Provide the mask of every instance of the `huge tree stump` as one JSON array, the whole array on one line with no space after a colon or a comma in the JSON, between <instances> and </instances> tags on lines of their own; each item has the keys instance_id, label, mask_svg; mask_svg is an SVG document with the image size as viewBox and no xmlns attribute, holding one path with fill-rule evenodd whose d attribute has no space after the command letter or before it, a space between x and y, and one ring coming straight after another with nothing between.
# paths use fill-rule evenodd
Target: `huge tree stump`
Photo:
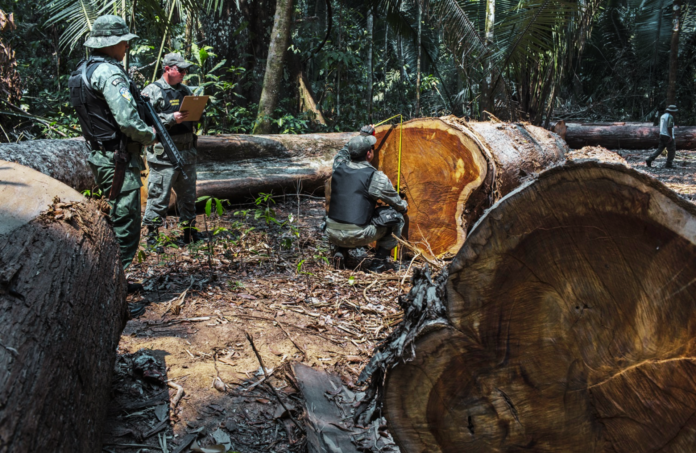
<instances>
[{"instance_id":1,"label":"huge tree stump","mask_svg":"<svg viewBox=\"0 0 696 453\"><path fill-rule=\"evenodd\" d=\"M415 359L387 372L385 413L392 433L402 452L562 451L567 452L691 452L696 441L696 273L696 208L653 178L622 165L587 161L550 169L501 200L481 218L452 263L446 289L446 316L430 329L423 329L415 344Z\"/></svg>"},{"instance_id":2,"label":"huge tree stump","mask_svg":"<svg viewBox=\"0 0 696 453\"><path fill-rule=\"evenodd\" d=\"M118 246L105 216L77 192L63 184L38 172L14 163L0 161L0 327L0 452L100 452L101 423L106 413L112 370L119 338L126 321L126 282L120 263Z\"/></svg>"},{"instance_id":3,"label":"huge tree stump","mask_svg":"<svg viewBox=\"0 0 696 453\"><path fill-rule=\"evenodd\" d=\"M470 228L486 209L501 197L519 186L524 179L550 166L563 161L567 147L557 136L541 128L525 124L478 122L466 122L454 117L415 119L403 123L401 161L400 190L404 193L409 204L408 221L404 236L426 253L442 257L453 256L461 247ZM376 155L373 164L388 175L396 186L399 157L398 148L400 133L398 125L385 125L377 129Z\"/></svg>"}]
</instances>

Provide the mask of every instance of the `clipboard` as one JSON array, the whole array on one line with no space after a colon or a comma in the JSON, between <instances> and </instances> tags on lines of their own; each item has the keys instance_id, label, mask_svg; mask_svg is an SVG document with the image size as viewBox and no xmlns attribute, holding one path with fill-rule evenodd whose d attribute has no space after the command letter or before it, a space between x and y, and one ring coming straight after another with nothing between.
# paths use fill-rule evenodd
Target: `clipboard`
<instances>
[{"instance_id":1,"label":"clipboard","mask_svg":"<svg viewBox=\"0 0 696 453\"><path fill-rule=\"evenodd\" d=\"M200 96L185 96L182 102L179 112L187 112L189 114L185 121L199 122L202 115L204 109L208 101L209 97L208 95L204 95Z\"/></svg>"}]
</instances>

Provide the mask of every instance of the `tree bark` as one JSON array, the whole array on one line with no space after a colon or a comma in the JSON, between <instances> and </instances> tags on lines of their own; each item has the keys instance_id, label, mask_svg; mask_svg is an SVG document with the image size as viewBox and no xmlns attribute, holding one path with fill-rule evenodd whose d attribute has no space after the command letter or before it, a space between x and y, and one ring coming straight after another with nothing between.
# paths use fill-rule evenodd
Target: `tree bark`
<instances>
[{"instance_id":1,"label":"tree bark","mask_svg":"<svg viewBox=\"0 0 696 453\"><path fill-rule=\"evenodd\" d=\"M422 0L416 0L417 14L417 57L416 80L416 102L415 117L421 117L421 81L422 73L421 75L422 57Z\"/></svg>"},{"instance_id":2,"label":"tree bark","mask_svg":"<svg viewBox=\"0 0 696 453\"><path fill-rule=\"evenodd\" d=\"M38 171L55 179L77 190L93 189L95 185L94 178L87 161L89 151L83 139L75 140L68 140L35 140L9 144L0 144L0 160L14 162Z\"/></svg>"},{"instance_id":3,"label":"tree bark","mask_svg":"<svg viewBox=\"0 0 696 453\"><path fill-rule=\"evenodd\" d=\"M528 176L563 160L567 147L558 137L541 128L529 125L482 122L467 122L451 117L410 120L403 125L400 186L409 204L404 237L417 245L427 256L451 257L461 248L469 229L484 211L497 200L517 187ZM387 174L395 185L397 181L399 130L398 126L386 125L376 129L377 144L373 165Z\"/></svg>"},{"instance_id":4,"label":"tree bark","mask_svg":"<svg viewBox=\"0 0 696 453\"><path fill-rule=\"evenodd\" d=\"M368 121L371 125L373 121L372 117L373 97L373 75L374 71L373 66L373 39L374 17L372 13L372 9L368 10L367 23L368 54L367 59L367 107Z\"/></svg>"},{"instance_id":5,"label":"tree bark","mask_svg":"<svg viewBox=\"0 0 696 453\"><path fill-rule=\"evenodd\" d=\"M0 337L0 452L95 452L101 449L101 432L109 398L112 371L119 339L127 318L126 283L119 256L119 250L109 223L92 202L87 202L78 192L43 174L15 163L0 161L1 179L0 192L0 323L4 326ZM54 197L59 197L64 206L56 205Z\"/></svg>"},{"instance_id":6,"label":"tree bark","mask_svg":"<svg viewBox=\"0 0 696 453\"><path fill-rule=\"evenodd\" d=\"M692 226L696 220L696 207L651 177L620 164L586 161L552 168L498 202L480 220L450 266L440 319L422 329L415 343L415 359L403 361L387 372L384 411L391 431L402 452L505 451L623 452L690 451L696 439L696 418L692 417L696 399L696 356L692 342L696 320L696 261L696 237ZM437 306L428 297L428 307Z\"/></svg>"},{"instance_id":7,"label":"tree bark","mask_svg":"<svg viewBox=\"0 0 696 453\"><path fill-rule=\"evenodd\" d=\"M611 149L645 149L656 148L659 143L659 127L652 126L645 123L638 123L634 125L627 123L617 123L605 125L598 125L575 123L564 123L560 121L554 125L552 130L565 139L570 148L581 148L585 146L600 146ZM677 149L696 149L696 127L676 127L674 129Z\"/></svg>"},{"instance_id":8,"label":"tree bark","mask_svg":"<svg viewBox=\"0 0 696 453\"><path fill-rule=\"evenodd\" d=\"M674 0L672 10L673 8L672 31L669 70L669 78L667 96L667 105L671 105L675 104L676 92L676 83L678 72L678 68L679 38L681 26L681 0Z\"/></svg>"},{"instance_id":9,"label":"tree bark","mask_svg":"<svg viewBox=\"0 0 696 453\"><path fill-rule=\"evenodd\" d=\"M324 181L330 174L333 155L356 133L326 133L299 135L236 135L202 136L198 140L197 191L199 196L210 195L219 198L240 199L255 195L262 191L272 191L294 190L299 182L305 191L311 191L322 187ZM83 140L36 140L10 144L0 144L0 159L16 162L44 173L79 190L94 188L94 179L87 163L88 149ZM145 183L142 195L145 204L147 196Z\"/></svg>"},{"instance_id":10,"label":"tree bark","mask_svg":"<svg viewBox=\"0 0 696 453\"><path fill-rule=\"evenodd\" d=\"M262 92L256 122L254 127L253 134L267 134L271 132L272 127L271 120L278 102L279 93L283 77L283 60L290 41L291 23L293 8L293 0L277 0L271 39L268 54Z\"/></svg>"}]
</instances>

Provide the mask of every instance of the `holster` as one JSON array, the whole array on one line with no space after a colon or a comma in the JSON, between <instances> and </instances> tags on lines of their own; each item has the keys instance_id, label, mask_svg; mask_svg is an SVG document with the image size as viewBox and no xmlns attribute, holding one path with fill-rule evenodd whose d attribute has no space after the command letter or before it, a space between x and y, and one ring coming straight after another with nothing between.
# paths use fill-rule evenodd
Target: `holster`
<instances>
[{"instance_id":1,"label":"holster","mask_svg":"<svg viewBox=\"0 0 696 453\"><path fill-rule=\"evenodd\" d=\"M130 158L130 154L127 150L126 144L126 140L122 138L118 149L114 153L114 157L115 169L110 192L109 195L109 200L114 201L120 194L124 181L126 172L129 166Z\"/></svg>"}]
</instances>

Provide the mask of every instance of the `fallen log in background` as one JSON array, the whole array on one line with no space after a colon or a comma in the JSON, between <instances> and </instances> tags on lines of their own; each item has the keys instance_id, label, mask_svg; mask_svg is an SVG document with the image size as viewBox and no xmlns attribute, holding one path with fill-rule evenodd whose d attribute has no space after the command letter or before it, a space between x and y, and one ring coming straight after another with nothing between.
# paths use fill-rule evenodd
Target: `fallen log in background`
<instances>
[{"instance_id":1,"label":"fallen log in background","mask_svg":"<svg viewBox=\"0 0 696 453\"><path fill-rule=\"evenodd\" d=\"M235 135L201 136L199 140L199 151L197 188L198 196L208 195L223 199L236 199L254 197L260 192L295 192L299 186L301 191L309 192L323 187L324 181L330 174L333 155L356 133L327 133L323 134L288 135ZM87 161L89 151L84 140L36 140L10 144L0 144L0 159L16 162L46 174L78 190L91 189L95 183ZM142 193L143 205L147 196L145 183Z\"/></svg>"},{"instance_id":2,"label":"fallen log in background","mask_svg":"<svg viewBox=\"0 0 696 453\"><path fill-rule=\"evenodd\" d=\"M199 147L197 195L231 199L249 197L254 197L261 192L291 192L302 191L309 192L323 187L324 181L330 176L332 160L335 154L355 133L327 133L323 134L288 135L234 135L204 136L199 138Z\"/></svg>"},{"instance_id":3,"label":"fallen log in background","mask_svg":"<svg viewBox=\"0 0 696 453\"><path fill-rule=\"evenodd\" d=\"M418 308L436 314L430 322L420 322L414 360L389 369L386 379L384 411L389 427L402 452L509 451L624 452L691 451L696 440L696 381L693 377L696 372L696 207L651 177L620 164L584 161L550 169L505 197L480 219L450 267L443 314L435 297L439 291L417 280L412 291L423 290ZM391 344L410 351L411 346L391 337ZM390 354L384 346L376 353L376 361ZM412 320L407 303L405 319Z\"/></svg>"},{"instance_id":4,"label":"fallen log in background","mask_svg":"<svg viewBox=\"0 0 696 453\"><path fill-rule=\"evenodd\" d=\"M567 123L560 121L553 126L552 130L564 139L570 148L581 148L585 146L600 146L612 149L646 149L657 148L659 141L659 127L644 123L608 123L607 125L590 123ZM681 127L677 126L674 130L677 149L696 149L696 127Z\"/></svg>"},{"instance_id":5,"label":"fallen log in background","mask_svg":"<svg viewBox=\"0 0 696 453\"><path fill-rule=\"evenodd\" d=\"M468 230L487 208L497 200L517 187L526 178L550 166L564 161L567 148L562 140L545 130L531 125L485 122L468 122L452 117L430 118L411 120L403 124L400 185L409 205L404 236L426 253L440 257L453 256L463 245ZM372 164L387 174L396 186L397 181L399 129L395 124L377 127L376 156Z\"/></svg>"},{"instance_id":6,"label":"fallen log in background","mask_svg":"<svg viewBox=\"0 0 696 453\"><path fill-rule=\"evenodd\" d=\"M14 163L0 161L0 327L0 452L100 452L101 424L106 414L113 367L120 335L126 321L126 283L112 229L101 212L73 189L41 173ZM52 214L39 214L53 204ZM65 205L56 205L53 200L57 195Z\"/></svg>"}]
</instances>

